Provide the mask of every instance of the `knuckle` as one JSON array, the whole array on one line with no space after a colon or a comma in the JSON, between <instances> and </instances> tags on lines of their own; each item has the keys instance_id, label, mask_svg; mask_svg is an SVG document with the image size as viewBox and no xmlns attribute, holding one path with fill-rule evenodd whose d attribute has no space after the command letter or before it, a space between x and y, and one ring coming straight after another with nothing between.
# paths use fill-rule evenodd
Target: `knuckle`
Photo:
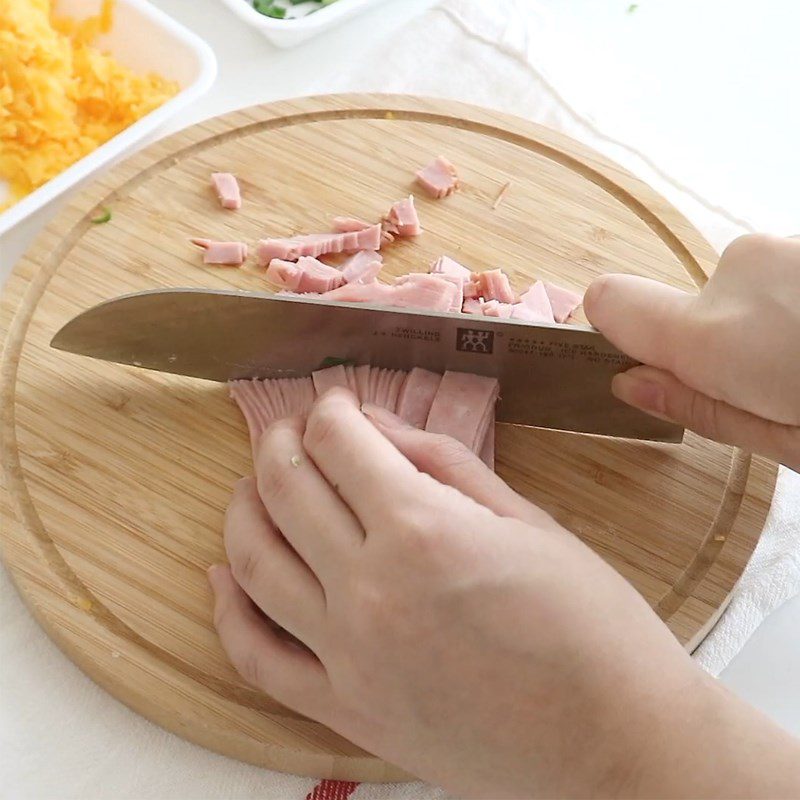
<instances>
[{"instance_id":1,"label":"knuckle","mask_svg":"<svg viewBox=\"0 0 800 800\"><path fill-rule=\"evenodd\" d=\"M309 416L303 441L307 450L312 451L330 446L336 442L341 426L340 404L337 400L326 397L318 403Z\"/></svg>"},{"instance_id":2,"label":"knuckle","mask_svg":"<svg viewBox=\"0 0 800 800\"><path fill-rule=\"evenodd\" d=\"M289 450L286 445L286 428L277 423L264 434L260 448L258 468L258 486L262 497L276 498L285 495L289 489L292 477L290 470L291 464ZM294 455L297 448L295 447L291 454Z\"/></svg>"},{"instance_id":3,"label":"knuckle","mask_svg":"<svg viewBox=\"0 0 800 800\"><path fill-rule=\"evenodd\" d=\"M430 460L442 471L449 474L474 463L474 454L461 442L449 436L437 433L430 442L429 453Z\"/></svg>"},{"instance_id":4,"label":"knuckle","mask_svg":"<svg viewBox=\"0 0 800 800\"><path fill-rule=\"evenodd\" d=\"M257 651L253 649L249 649L239 656L234 664L237 671L245 681L252 685L260 687L264 686L264 664Z\"/></svg>"},{"instance_id":5,"label":"knuckle","mask_svg":"<svg viewBox=\"0 0 800 800\"><path fill-rule=\"evenodd\" d=\"M252 586L258 577L260 570L261 557L260 553L251 547L246 546L229 555L231 570L233 576L236 581L241 587Z\"/></svg>"},{"instance_id":6,"label":"knuckle","mask_svg":"<svg viewBox=\"0 0 800 800\"><path fill-rule=\"evenodd\" d=\"M772 253L777 241L777 237L762 233L749 233L741 236L733 240L724 250L720 259L719 266L723 267L737 264L741 261L750 261L754 259L759 259Z\"/></svg>"}]
</instances>

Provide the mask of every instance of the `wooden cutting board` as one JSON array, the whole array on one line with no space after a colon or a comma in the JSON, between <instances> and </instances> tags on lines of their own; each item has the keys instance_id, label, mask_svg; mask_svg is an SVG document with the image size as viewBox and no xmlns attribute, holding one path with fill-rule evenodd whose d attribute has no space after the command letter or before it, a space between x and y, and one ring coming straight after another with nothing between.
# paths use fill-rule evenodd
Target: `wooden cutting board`
<instances>
[{"instance_id":1,"label":"wooden cutting board","mask_svg":"<svg viewBox=\"0 0 800 800\"><path fill-rule=\"evenodd\" d=\"M84 671L121 701L167 729L219 752L271 768L322 777L377 781L403 779L401 772L244 685L227 663L212 627L212 604L204 570L223 558L221 522L232 484L251 469L246 429L224 386L98 362L49 349L50 337L73 316L96 303L123 293L157 287L265 288L259 269L204 268L188 236L246 240L326 229L335 213L374 219L411 190L414 170L440 152L457 163L464 184L460 192L440 202L417 197L424 235L386 250L386 274L420 270L443 252L474 268L504 267L519 289L539 277L580 289L604 271L634 272L690 290L703 285L717 259L695 228L653 191L599 155L557 133L509 116L449 102L385 96L342 96L292 101L240 111L193 127L152 146L114 169L67 203L17 267L3 297L2 427L5 486L2 511L4 559L24 599L47 632ZM498 470L515 488L554 514L632 582L688 649L696 645L720 614L759 537L774 487L776 468L769 463L689 434L681 446L618 441L501 426L498 431ZM208 184L214 169L239 175L245 202L240 212L223 211ZM111 222L91 225L101 205L112 209ZM496 211L492 203L507 180L511 186Z\"/></svg>"}]
</instances>

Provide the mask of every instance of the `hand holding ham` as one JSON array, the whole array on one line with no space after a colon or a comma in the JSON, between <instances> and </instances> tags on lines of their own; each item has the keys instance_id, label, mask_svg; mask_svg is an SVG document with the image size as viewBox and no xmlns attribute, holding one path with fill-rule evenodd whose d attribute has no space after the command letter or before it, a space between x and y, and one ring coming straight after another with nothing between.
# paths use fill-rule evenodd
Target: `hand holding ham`
<instances>
[{"instance_id":1,"label":"hand holding ham","mask_svg":"<svg viewBox=\"0 0 800 800\"><path fill-rule=\"evenodd\" d=\"M588 290L583 303L588 318L615 346L644 364L614 378L613 391L620 399L649 413L675 421L708 438L737 445L800 470L800 239L784 239L763 235L748 235L735 240L724 252L712 277L699 295L692 295L645 278L623 275L607 275L596 280Z\"/></svg>"},{"instance_id":2,"label":"hand holding ham","mask_svg":"<svg viewBox=\"0 0 800 800\"><path fill-rule=\"evenodd\" d=\"M348 392L334 389L317 402L307 420L278 421L261 436L256 458L256 477L238 483L226 519L224 537L230 567L215 566L209 573L216 597L215 620L224 648L243 676L284 704L327 725L364 748L455 793L490 797L705 795L746 791L784 797L800 790L800 763L794 743L770 722L729 696L699 671L639 595L612 569L543 511L520 497L466 448L448 438L408 427L386 411L359 407ZM758 742L759 763L743 756ZM705 758L707 742L713 741L714 763Z\"/></svg>"}]
</instances>

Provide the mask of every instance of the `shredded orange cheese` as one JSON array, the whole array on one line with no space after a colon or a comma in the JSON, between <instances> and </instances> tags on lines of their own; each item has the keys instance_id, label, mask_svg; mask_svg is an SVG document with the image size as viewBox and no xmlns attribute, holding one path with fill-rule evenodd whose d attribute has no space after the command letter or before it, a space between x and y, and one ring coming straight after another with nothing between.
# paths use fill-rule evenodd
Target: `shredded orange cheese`
<instances>
[{"instance_id":1,"label":"shredded orange cheese","mask_svg":"<svg viewBox=\"0 0 800 800\"><path fill-rule=\"evenodd\" d=\"M11 198L0 204L1 211L49 180L143 116L162 104L178 91L178 85L155 74L137 74L94 46L97 36L110 30L113 22L113 0L102 0L98 15L79 21L54 16L51 0L0 0L0 180L8 182Z\"/></svg>"}]
</instances>

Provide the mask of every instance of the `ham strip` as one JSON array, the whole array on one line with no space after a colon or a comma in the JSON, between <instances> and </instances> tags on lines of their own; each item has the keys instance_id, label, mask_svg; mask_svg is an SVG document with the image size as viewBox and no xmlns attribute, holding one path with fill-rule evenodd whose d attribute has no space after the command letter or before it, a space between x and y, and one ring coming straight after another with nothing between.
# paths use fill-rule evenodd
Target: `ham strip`
<instances>
[{"instance_id":1,"label":"ham strip","mask_svg":"<svg viewBox=\"0 0 800 800\"><path fill-rule=\"evenodd\" d=\"M562 287L548 283L544 283L544 289L550 302L555 322L564 323L568 318L583 301L583 296Z\"/></svg>"},{"instance_id":2,"label":"ham strip","mask_svg":"<svg viewBox=\"0 0 800 800\"><path fill-rule=\"evenodd\" d=\"M224 173L216 172L211 174L211 179L212 185L216 193L223 208L234 210L241 208L241 200L240 189L236 177L230 173Z\"/></svg>"},{"instance_id":3,"label":"ham strip","mask_svg":"<svg viewBox=\"0 0 800 800\"><path fill-rule=\"evenodd\" d=\"M296 260L303 256L316 257L328 253L353 252L363 250L379 250L381 246L381 224L376 224L362 230L337 233L323 233L302 235L283 239L260 239L257 246L257 253L260 265L265 266L273 259Z\"/></svg>"},{"instance_id":4,"label":"ham strip","mask_svg":"<svg viewBox=\"0 0 800 800\"><path fill-rule=\"evenodd\" d=\"M294 293L315 293L320 294L328 292L344 284L344 277L340 271L311 257L302 257L296 262L274 259L270 263L266 273L268 280L281 287Z\"/></svg>"},{"instance_id":5,"label":"ham strip","mask_svg":"<svg viewBox=\"0 0 800 800\"><path fill-rule=\"evenodd\" d=\"M218 241L202 238L192 238L190 241L194 244L204 249L203 262L207 264L240 266L246 260L248 253L247 245L241 242L230 242Z\"/></svg>"},{"instance_id":6,"label":"ham strip","mask_svg":"<svg viewBox=\"0 0 800 800\"><path fill-rule=\"evenodd\" d=\"M450 257L443 255L433 262L430 268L430 273L459 279L463 282L467 282L472 280L472 275L471 271Z\"/></svg>"},{"instance_id":7,"label":"ham strip","mask_svg":"<svg viewBox=\"0 0 800 800\"><path fill-rule=\"evenodd\" d=\"M494 407L499 395L499 387L496 379L467 373L447 371L443 377L433 402L424 430L448 435L460 441L475 453L480 453L483 449L489 426L494 423Z\"/></svg>"},{"instance_id":8,"label":"ham strip","mask_svg":"<svg viewBox=\"0 0 800 800\"><path fill-rule=\"evenodd\" d=\"M397 400L396 412L403 420L420 429L424 429L434 399L442 379L441 375L415 366L408 374L400 390Z\"/></svg>"},{"instance_id":9,"label":"ham strip","mask_svg":"<svg viewBox=\"0 0 800 800\"><path fill-rule=\"evenodd\" d=\"M453 285L442 278L421 273L413 273L398 279L396 285L389 285L376 282L366 283L350 283L325 293L323 297L328 300L356 303L361 302L388 306L425 309L439 311L446 311L452 306L454 291Z\"/></svg>"},{"instance_id":10,"label":"ham strip","mask_svg":"<svg viewBox=\"0 0 800 800\"><path fill-rule=\"evenodd\" d=\"M508 303L502 303L496 300L491 300L484 303L482 307L482 312L485 317L510 318L513 312L514 306Z\"/></svg>"},{"instance_id":11,"label":"ham strip","mask_svg":"<svg viewBox=\"0 0 800 800\"><path fill-rule=\"evenodd\" d=\"M370 283L376 279L382 267L382 256L378 253L374 251L360 251L351 256L341 267L341 273L346 283Z\"/></svg>"},{"instance_id":12,"label":"ham strip","mask_svg":"<svg viewBox=\"0 0 800 800\"><path fill-rule=\"evenodd\" d=\"M337 216L332 219L332 226L334 231L342 233L363 231L371 227L374 223L366 222L358 218L341 216ZM386 227L388 223L381 223L381 241L384 243L390 243L394 241L394 235Z\"/></svg>"},{"instance_id":13,"label":"ham strip","mask_svg":"<svg viewBox=\"0 0 800 800\"><path fill-rule=\"evenodd\" d=\"M416 180L429 196L435 199L441 199L453 193L459 186L459 180L454 165L442 156L438 156L435 160L416 173Z\"/></svg>"}]
</instances>

